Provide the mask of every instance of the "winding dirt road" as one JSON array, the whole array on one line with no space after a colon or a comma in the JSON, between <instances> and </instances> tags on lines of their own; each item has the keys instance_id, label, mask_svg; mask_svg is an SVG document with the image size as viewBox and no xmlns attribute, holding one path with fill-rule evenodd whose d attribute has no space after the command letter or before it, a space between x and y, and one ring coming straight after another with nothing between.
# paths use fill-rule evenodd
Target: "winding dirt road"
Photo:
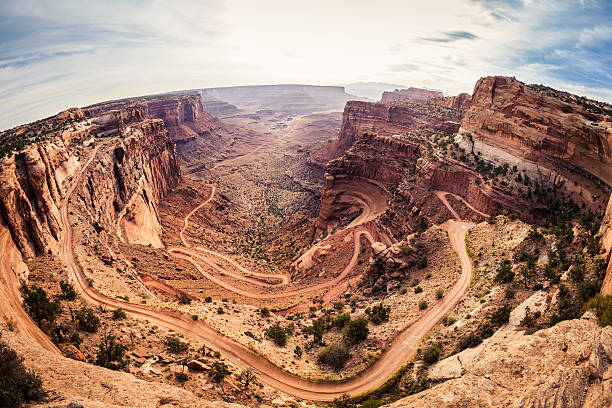
<instances>
[{"instance_id":1,"label":"winding dirt road","mask_svg":"<svg viewBox=\"0 0 612 408\"><path fill-rule=\"evenodd\" d=\"M81 295L87 302L112 308L121 308L131 315L140 318L146 319L166 328L174 330L194 339L197 339L218 350L227 358L242 368L250 367L256 371L261 381L281 391L304 399L320 401L330 401L346 393L355 396L379 387L405 363L415 352L421 340L440 320L443 316L451 312L467 291L472 273L472 266L465 249L465 231L474 224L449 220L445 225L452 245L460 257L462 270L458 281L446 295L418 318L409 323L397 336L387 350L376 363L356 378L344 383L332 384L311 382L297 377L281 369L262 357L255 354L244 346L216 331L200 321L195 321L188 315L122 301L105 296L89 285L83 271L74 259L72 229L68 214L68 202L75 188L97 152L96 148L75 179L61 206L61 221L63 225L64 237L61 243L61 251L67 265L70 276ZM183 255L175 251L180 256L190 257L194 251L190 251ZM359 245L356 238L355 249Z\"/></svg>"}]
</instances>

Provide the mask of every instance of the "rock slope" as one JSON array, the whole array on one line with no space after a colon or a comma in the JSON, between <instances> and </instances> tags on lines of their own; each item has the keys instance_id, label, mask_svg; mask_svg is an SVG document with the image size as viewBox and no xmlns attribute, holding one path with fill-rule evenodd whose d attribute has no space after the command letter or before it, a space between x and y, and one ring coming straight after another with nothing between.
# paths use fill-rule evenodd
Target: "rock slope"
<instances>
[{"instance_id":1,"label":"rock slope","mask_svg":"<svg viewBox=\"0 0 612 408\"><path fill-rule=\"evenodd\" d=\"M608 197L612 183L612 116L596 113L584 106L568 102L537 91L511 77L486 77L480 79L475 86L470 106L461 125L461 133L470 133L474 141L474 148L486 159L522 164L529 173L534 175L546 173L550 180L561 177L566 180L573 181L582 186L602 202L602 197Z\"/></svg>"},{"instance_id":2,"label":"rock slope","mask_svg":"<svg viewBox=\"0 0 612 408\"><path fill-rule=\"evenodd\" d=\"M448 407L591 407L609 407L612 402L612 327L600 327L595 317L587 313L582 319L565 321L529 336L520 334L498 339L480 347L476 355L464 364L460 364L455 373L448 373L453 378L423 392L403 399L388 406L395 408L443 406Z\"/></svg>"}]
</instances>

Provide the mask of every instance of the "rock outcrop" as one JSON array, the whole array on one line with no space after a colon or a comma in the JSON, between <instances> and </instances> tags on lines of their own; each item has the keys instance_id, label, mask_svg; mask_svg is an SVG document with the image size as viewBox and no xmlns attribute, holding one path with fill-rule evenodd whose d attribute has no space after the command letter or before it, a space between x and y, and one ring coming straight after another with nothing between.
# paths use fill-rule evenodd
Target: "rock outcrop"
<instances>
[{"instance_id":1,"label":"rock outcrop","mask_svg":"<svg viewBox=\"0 0 612 408\"><path fill-rule=\"evenodd\" d=\"M331 145L314 156L313 160L319 164L323 164L344 154L353 144L357 137L365 133L372 133L384 136L390 136L410 132L427 134L434 133L452 134L458 131L463 115L460 111L417 104L390 104L353 101L349 101L345 106L342 123L337 142Z\"/></svg>"},{"instance_id":2,"label":"rock outcrop","mask_svg":"<svg viewBox=\"0 0 612 408\"><path fill-rule=\"evenodd\" d=\"M534 175L543 174L550 180L562 178L579 185L593 196L591 202L597 201L605 207L602 198L607 197L612 185L612 116L595 112L584 106L568 102L540 92L511 77L486 77L479 80L475 86L469 110L462 121L461 132L471 134L474 151L479 152L483 158L500 163L504 161L522 165L527 172Z\"/></svg>"},{"instance_id":3,"label":"rock outcrop","mask_svg":"<svg viewBox=\"0 0 612 408\"><path fill-rule=\"evenodd\" d=\"M612 327L600 327L596 318L588 314L581 319L565 321L547 329L541 330L532 335L506 335L482 345L468 361L460 359L456 370L448 373L451 379L422 392L400 400L388 406L393 408L442 406L447 407L578 407L601 408L609 407L612 402Z\"/></svg>"},{"instance_id":4,"label":"rock outcrop","mask_svg":"<svg viewBox=\"0 0 612 408\"><path fill-rule=\"evenodd\" d=\"M439 98L434 98L428 101L429 103L444 106L455 109L465 111L469 109L471 101L471 95L467 93L462 93L456 96L443 97Z\"/></svg>"},{"instance_id":5,"label":"rock outcrop","mask_svg":"<svg viewBox=\"0 0 612 408\"><path fill-rule=\"evenodd\" d=\"M601 226L600 231L601 243L605 251L605 257L607 264L607 269L603 284L600 292L604 295L612 295L612 223L612 195L608 201L608 205Z\"/></svg>"},{"instance_id":6,"label":"rock outcrop","mask_svg":"<svg viewBox=\"0 0 612 408\"><path fill-rule=\"evenodd\" d=\"M380 102L387 103L396 101L416 103L425 103L430 101L435 98L444 98L443 92L411 87L406 89L396 89L391 92L383 92Z\"/></svg>"}]
</instances>

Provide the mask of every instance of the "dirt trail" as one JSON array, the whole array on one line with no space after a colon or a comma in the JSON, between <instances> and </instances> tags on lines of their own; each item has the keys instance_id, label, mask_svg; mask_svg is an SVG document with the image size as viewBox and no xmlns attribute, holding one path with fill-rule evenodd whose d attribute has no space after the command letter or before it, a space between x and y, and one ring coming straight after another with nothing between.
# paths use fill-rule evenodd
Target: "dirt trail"
<instances>
[{"instance_id":1,"label":"dirt trail","mask_svg":"<svg viewBox=\"0 0 612 408\"><path fill-rule=\"evenodd\" d=\"M199 339L216 349L240 367L250 367L254 369L261 381L277 389L300 398L321 401L330 401L346 393L353 396L372 390L380 386L404 364L415 352L421 340L439 321L443 316L451 312L467 291L472 273L472 266L465 248L465 231L474 224L449 220L445 225L452 245L460 256L462 271L457 283L444 297L418 318L408 324L399 334L378 361L359 376L345 383L331 384L311 382L294 376L274 365L263 357L257 355L241 344L219 333L200 321L195 321L189 316L179 313L122 301L105 296L89 285L82 270L75 260L72 247L73 243L72 230L68 214L68 202L73 191L80 181L82 175L95 156L96 149L75 179L61 206L61 220L64 231L64 237L61 243L61 251L67 265L70 276L81 295L87 302L112 308L121 308L133 316L146 319L195 339Z\"/></svg>"},{"instance_id":2,"label":"dirt trail","mask_svg":"<svg viewBox=\"0 0 612 408\"><path fill-rule=\"evenodd\" d=\"M451 206L446 197L450 195L456 199L461 201L470 209L476 213L480 215L485 217L489 217L489 214L482 212L474 207L469 203L462 197L456 194L448 192L440 191L433 191L436 195L449 210L455 218L457 220L461 220L461 218L454 208Z\"/></svg>"}]
</instances>

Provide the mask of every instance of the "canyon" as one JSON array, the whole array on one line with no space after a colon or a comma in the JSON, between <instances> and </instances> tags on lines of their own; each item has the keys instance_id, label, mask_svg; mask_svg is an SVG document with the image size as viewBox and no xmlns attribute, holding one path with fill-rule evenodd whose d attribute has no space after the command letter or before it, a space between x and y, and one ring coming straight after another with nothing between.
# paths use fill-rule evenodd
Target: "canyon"
<instances>
[{"instance_id":1,"label":"canyon","mask_svg":"<svg viewBox=\"0 0 612 408\"><path fill-rule=\"evenodd\" d=\"M599 282L603 296L612 291L611 156L612 121L603 106L508 77L488 77L478 80L472 93L446 98L442 92L413 88L383 93L380 103L355 100L341 87L287 85L208 88L120 100L67 110L53 117L3 132L3 138L27 135L34 142L12 152L0 161L0 296L0 314L14 326L2 325L3 339L24 356L55 395L53 403L118 406L156 406L171 403L186 406L311 406L310 401L339 401L346 394L359 403L377 399L395 406L495 406L501 404L608 406L612 401L609 365L611 326L599 326L597 311L586 297L575 314L556 322L568 303L578 302L590 282ZM79 296L60 317L62 325L75 326L73 312L84 304L94 305L108 331L129 346L130 372L114 372L66 357L80 354L93 363L102 333L86 334L77 354L72 343L49 338L49 326L38 327L23 308L20 284L37 283L60 299L58 279L72 282ZM350 346L347 366L333 370L319 362L326 345L311 339L318 323L327 344L341 344L347 333L334 322L342 315L364 317L371 336ZM514 311L480 345L456 353L462 338L478 331L506 304ZM516 285L500 283L496 275L506 260L515 264ZM232 374L218 385L202 373L222 363ZM291 330L286 347L270 341L269 327ZM187 354L168 352L166 340L173 337L188 340ZM254 390L240 384L245 369L256 375L261 386ZM372 307L393 307L386 321L374 323ZM552 264L562 245L574 258L565 265ZM423 351L438 345L439 362L426 363ZM127 312L126 321L110 318L112 309ZM560 221L551 217L551 209L570 214ZM105 377L103 386L83 375ZM188 381L178 381L189 361ZM536 362L543 349L552 359ZM530 262L534 263L531 275L521 272ZM582 282L573 278L581 264ZM428 390L416 386L425 380Z\"/></svg>"}]
</instances>

